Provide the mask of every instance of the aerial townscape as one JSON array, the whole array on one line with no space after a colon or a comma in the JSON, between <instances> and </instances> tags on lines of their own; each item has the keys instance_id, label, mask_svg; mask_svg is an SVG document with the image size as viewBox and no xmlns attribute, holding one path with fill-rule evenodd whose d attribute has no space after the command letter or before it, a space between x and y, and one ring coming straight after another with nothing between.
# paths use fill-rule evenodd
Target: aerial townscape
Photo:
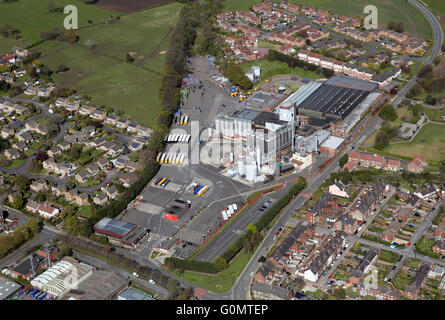
<instances>
[{"instance_id":1,"label":"aerial townscape","mask_svg":"<svg viewBox=\"0 0 445 320\"><path fill-rule=\"evenodd\" d=\"M0 0L0 300L220 300L433 300L445 300L445 82L444 3L432 0L335 0L176 0L163 1L85 0ZM371 26L364 7L371 4L378 10L378 22ZM68 28L64 23L73 6L77 13L75 27Z\"/></svg>"}]
</instances>

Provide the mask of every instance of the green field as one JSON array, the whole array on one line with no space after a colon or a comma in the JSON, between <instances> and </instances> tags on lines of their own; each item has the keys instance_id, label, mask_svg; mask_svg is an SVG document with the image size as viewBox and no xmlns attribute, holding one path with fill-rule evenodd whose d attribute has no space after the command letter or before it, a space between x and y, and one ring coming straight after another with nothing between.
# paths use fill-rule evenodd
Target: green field
<instances>
[{"instance_id":1,"label":"green field","mask_svg":"<svg viewBox=\"0 0 445 320\"><path fill-rule=\"evenodd\" d=\"M445 125L429 123L422 128L411 142L392 144L389 145L382 151L409 157L413 157L419 154L423 155L426 159L439 161L445 159Z\"/></svg>"},{"instance_id":2,"label":"green field","mask_svg":"<svg viewBox=\"0 0 445 320\"><path fill-rule=\"evenodd\" d=\"M71 70L55 75L55 83L66 88L74 87L80 95L86 94L91 97L94 104L110 106L123 112L123 116L136 120L142 124L149 126L155 126L156 116L161 109L159 97L159 88L165 56L164 52L167 48L172 28L176 22L182 5L178 3L173 3L168 5L125 16L116 22L92 26L78 31L80 39L78 43L71 44L54 41L47 41L35 48L43 53L40 60L54 70L60 64L66 64ZM135 61L131 63L126 62L126 52L132 52ZM84 43L88 40L93 41L96 46L92 49L87 48Z\"/></svg>"},{"instance_id":3,"label":"green field","mask_svg":"<svg viewBox=\"0 0 445 320\"><path fill-rule=\"evenodd\" d=\"M19 39L19 40L12 39L6 38L2 38L4 37L0 36L0 55L6 54L10 52L12 47L16 46L21 47L25 47L29 45L27 42ZM1 22L0 24L1 26Z\"/></svg>"},{"instance_id":4,"label":"green field","mask_svg":"<svg viewBox=\"0 0 445 320\"><path fill-rule=\"evenodd\" d=\"M445 15L445 2L442 0L422 0L423 3L427 4L430 9L435 13L442 15Z\"/></svg>"},{"instance_id":5,"label":"green field","mask_svg":"<svg viewBox=\"0 0 445 320\"><path fill-rule=\"evenodd\" d=\"M428 38L431 37L431 33L430 28L422 14L403 0L357 0L353 1L347 0L289 0L288 2L300 5L312 6L328 10L334 13L342 14L350 16L354 16L365 17L363 10L366 5L375 5L378 10L378 21L379 27L386 27L389 20L398 20L403 22L406 33L407 32ZM229 11L244 10L248 10L251 6L260 2L260 0L225 0L225 10ZM440 3L440 8L445 8L445 3L441 0L430 0L428 1ZM282 2L279 0L274 0L273 2Z\"/></svg>"},{"instance_id":6,"label":"green field","mask_svg":"<svg viewBox=\"0 0 445 320\"><path fill-rule=\"evenodd\" d=\"M286 75L291 74L303 78L318 79L323 77L315 72L307 71L297 67L293 68L289 67L286 63L278 61L272 61L265 59L260 59L262 60L251 61L244 63L240 65L244 71L249 71L252 66L261 66L261 81L271 77L275 75Z\"/></svg>"},{"instance_id":7,"label":"green field","mask_svg":"<svg viewBox=\"0 0 445 320\"><path fill-rule=\"evenodd\" d=\"M186 271L181 275L177 271L172 272L177 276L180 277L189 282L197 285L205 289L213 292L220 293L227 292L235 283L240 274L251 258L251 254L249 255L243 251L236 257L231 261L229 266L218 274L213 276L211 275L202 274Z\"/></svg>"},{"instance_id":8,"label":"green field","mask_svg":"<svg viewBox=\"0 0 445 320\"><path fill-rule=\"evenodd\" d=\"M40 32L47 31L57 27L62 29L64 20L67 15L60 13L50 13L47 7L49 0L20 0L12 3L6 3L0 2L0 17L1 25L6 23L14 26L21 31L23 39L30 43L34 43L40 40ZM75 5L78 10L79 28L88 25L88 19L95 23L116 14L93 5L87 5L78 0L53 0L57 7L63 7L67 5Z\"/></svg>"}]
</instances>

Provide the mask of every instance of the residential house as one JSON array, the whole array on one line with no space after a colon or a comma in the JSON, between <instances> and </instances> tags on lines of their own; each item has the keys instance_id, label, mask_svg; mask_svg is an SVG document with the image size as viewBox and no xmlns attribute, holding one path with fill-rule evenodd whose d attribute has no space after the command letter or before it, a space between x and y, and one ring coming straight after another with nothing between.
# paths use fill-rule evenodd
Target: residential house
<instances>
[{"instance_id":1,"label":"residential house","mask_svg":"<svg viewBox=\"0 0 445 320\"><path fill-rule=\"evenodd\" d=\"M422 262L422 263L419 268L412 280L410 284L405 286L405 288L403 294L406 298L412 299L416 299L420 289L426 281L428 273L429 273L432 268L432 264L429 262Z\"/></svg>"},{"instance_id":2,"label":"residential house","mask_svg":"<svg viewBox=\"0 0 445 320\"><path fill-rule=\"evenodd\" d=\"M254 300L285 300L290 299L291 295L290 291L276 285L271 284L267 284L259 282L253 282L251 289Z\"/></svg>"},{"instance_id":3,"label":"residential house","mask_svg":"<svg viewBox=\"0 0 445 320\"><path fill-rule=\"evenodd\" d=\"M47 153L50 158L53 158L58 157L62 155L62 150L57 146L53 148L48 150Z\"/></svg>"},{"instance_id":4,"label":"residential house","mask_svg":"<svg viewBox=\"0 0 445 320\"><path fill-rule=\"evenodd\" d=\"M115 115L108 115L104 122L106 124L116 125L118 120L118 117Z\"/></svg>"},{"instance_id":5,"label":"residential house","mask_svg":"<svg viewBox=\"0 0 445 320\"><path fill-rule=\"evenodd\" d=\"M26 210L27 210L32 213L38 213L40 206L41 205L37 202L32 200L28 200L26 206Z\"/></svg>"},{"instance_id":6,"label":"residential house","mask_svg":"<svg viewBox=\"0 0 445 320\"><path fill-rule=\"evenodd\" d=\"M427 166L427 165L426 161L424 157L420 155L416 155L413 160L408 163L407 168L408 171L416 173L420 173L424 170L422 169Z\"/></svg>"},{"instance_id":7,"label":"residential house","mask_svg":"<svg viewBox=\"0 0 445 320\"><path fill-rule=\"evenodd\" d=\"M93 197L93 202L96 204L101 206L106 204L108 201L108 197L103 193L99 193Z\"/></svg>"},{"instance_id":8,"label":"residential house","mask_svg":"<svg viewBox=\"0 0 445 320\"><path fill-rule=\"evenodd\" d=\"M128 125L131 122L127 119L121 118L119 118L117 122L116 126L121 129L126 129Z\"/></svg>"},{"instance_id":9,"label":"residential house","mask_svg":"<svg viewBox=\"0 0 445 320\"><path fill-rule=\"evenodd\" d=\"M20 156L20 152L18 150L14 149L8 149L4 151L4 154L7 159L12 160L18 159Z\"/></svg>"},{"instance_id":10,"label":"residential house","mask_svg":"<svg viewBox=\"0 0 445 320\"><path fill-rule=\"evenodd\" d=\"M327 267L331 264L334 258L340 251L346 243L347 235L343 232L337 231L334 237L329 236L326 241L322 244L320 248L320 252L315 256L308 266L304 272L304 276L305 280L313 282L317 282L319 278L323 273Z\"/></svg>"},{"instance_id":11,"label":"residential house","mask_svg":"<svg viewBox=\"0 0 445 320\"><path fill-rule=\"evenodd\" d=\"M14 136L14 129L7 127L3 127L1 131L1 137L4 139L6 139L10 137L10 136Z\"/></svg>"},{"instance_id":12,"label":"residential house","mask_svg":"<svg viewBox=\"0 0 445 320\"><path fill-rule=\"evenodd\" d=\"M39 193L47 190L48 188L47 182L44 180L37 180L33 182L32 183L30 186L31 191L36 192L34 193Z\"/></svg>"},{"instance_id":13,"label":"residential house","mask_svg":"<svg viewBox=\"0 0 445 320\"><path fill-rule=\"evenodd\" d=\"M346 233L351 235L355 233L355 232L358 228L359 224L357 220L347 214L344 214L338 218L334 225L336 230L338 231L342 231Z\"/></svg>"},{"instance_id":14,"label":"residential house","mask_svg":"<svg viewBox=\"0 0 445 320\"><path fill-rule=\"evenodd\" d=\"M83 170L80 172L76 173L75 178L79 183L86 183L88 180L90 176L87 170Z\"/></svg>"},{"instance_id":15,"label":"residential house","mask_svg":"<svg viewBox=\"0 0 445 320\"><path fill-rule=\"evenodd\" d=\"M28 149L28 147L25 142L21 141L19 141L15 143L11 146L15 149L23 151L27 151Z\"/></svg>"},{"instance_id":16,"label":"residential house","mask_svg":"<svg viewBox=\"0 0 445 320\"><path fill-rule=\"evenodd\" d=\"M78 112L80 112L78 113L85 116L87 115L91 115L93 113L94 109L94 108L88 105L84 105L80 107Z\"/></svg>"},{"instance_id":17,"label":"residential house","mask_svg":"<svg viewBox=\"0 0 445 320\"><path fill-rule=\"evenodd\" d=\"M341 181L335 181L335 182L333 185L329 186L329 192L330 194L345 198L349 198L349 194L347 192L345 187Z\"/></svg>"},{"instance_id":18,"label":"residential house","mask_svg":"<svg viewBox=\"0 0 445 320\"><path fill-rule=\"evenodd\" d=\"M105 111L101 110L94 110L90 115L91 118L95 120L104 121L106 119L107 115Z\"/></svg>"},{"instance_id":19,"label":"residential house","mask_svg":"<svg viewBox=\"0 0 445 320\"><path fill-rule=\"evenodd\" d=\"M43 205L40 205L38 213L39 213L39 215L45 219L50 219L54 217L59 214L60 210L51 206L45 204L41 204Z\"/></svg>"},{"instance_id":20,"label":"residential house","mask_svg":"<svg viewBox=\"0 0 445 320\"><path fill-rule=\"evenodd\" d=\"M432 247L432 251L435 253L440 254L438 255L444 256L445 254L445 242L441 240L437 240Z\"/></svg>"},{"instance_id":21,"label":"residential house","mask_svg":"<svg viewBox=\"0 0 445 320\"><path fill-rule=\"evenodd\" d=\"M109 197L107 198L114 199L119 194L117 188L114 186L107 188L104 190L105 194Z\"/></svg>"},{"instance_id":22,"label":"residential house","mask_svg":"<svg viewBox=\"0 0 445 320\"><path fill-rule=\"evenodd\" d=\"M88 201L89 197L87 193L79 193L76 198L75 201L78 206L87 205L90 203Z\"/></svg>"}]
</instances>

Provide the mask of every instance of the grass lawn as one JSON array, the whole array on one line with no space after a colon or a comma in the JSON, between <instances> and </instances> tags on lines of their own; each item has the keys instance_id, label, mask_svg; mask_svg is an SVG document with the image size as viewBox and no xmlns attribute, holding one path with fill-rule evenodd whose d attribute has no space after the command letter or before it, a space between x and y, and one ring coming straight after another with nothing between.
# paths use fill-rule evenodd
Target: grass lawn
<instances>
[{"instance_id":1,"label":"grass lawn","mask_svg":"<svg viewBox=\"0 0 445 320\"><path fill-rule=\"evenodd\" d=\"M426 37L431 37L431 32L429 26L421 13L407 3L403 0L357 0L353 1L347 0L307 0L303 1L295 0L289 0L290 3L294 3L298 5L312 6L328 10L333 13L342 14L349 16L354 16L365 17L363 10L366 5L375 5L378 9L378 19L379 27L386 27L389 20L398 20L403 22L404 27L404 31ZM260 0L225 0L225 10L229 11L244 10L248 10L251 6L260 2ZM441 3L440 8L445 7L441 0L428 0ZM279 0L272 1L279 3Z\"/></svg>"},{"instance_id":2,"label":"grass lawn","mask_svg":"<svg viewBox=\"0 0 445 320\"><path fill-rule=\"evenodd\" d=\"M92 207L89 205L81 205L83 206L79 206L77 210L77 215L88 218L92 216Z\"/></svg>"},{"instance_id":3,"label":"grass lawn","mask_svg":"<svg viewBox=\"0 0 445 320\"><path fill-rule=\"evenodd\" d=\"M424 108L424 111L427 115L429 119L429 120L434 121L444 122L445 121L442 117L445 113L445 108L443 107L440 109Z\"/></svg>"},{"instance_id":4,"label":"grass lawn","mask_svg":"<svg viewBox=\"0 0 445 320\"><path fill-rule=\"evenodd\" d=\"M20 39L18 40L6 38L0 36L0 55L6 54L10 52L12 48L12 47L16 46L21 47L25 47L29 45L30 44L25 41ZM4 25L2 24L4 23L0 23L0 26ZM1 8L1 3L0 6ZM0 14L1 16L1 12Z\"/></svg>"},{"instance_id":5,"label":"grass lawn","mask_svg":"<svg viewBox=\"0 0 445 320\"><path fill-rule=\"evenodd\" d=\"M422 2L428 5L429 8L434 12L441 15L445 15L445 2L442 0L423 0Z\"/></svg>"},{"instance_id":6,"label":"grass lawn","mask_svg":"<svg viewBox=\"0 0 445 320\"><path fill-rule=\"evenodd\" d=\"M422 254L427 255L434 258L438 258L440 256L432 251L432 247L436 241L434 238L426 238L425 236L421 236L423 237L417 242L416 247L417 252L421 253Z\"/></svg>"},{"instance_id":7,"label":"grass lawn","mask_svg":"<svg viewBox=\"0 0 445 320\"><path fill-rule=\"evenodd\" d=\"M111 106L117 111L122 111L124 116L133 119L146 126L154 126L156 122L156 117L160 110L159 90L165 56L162 52L167 49L171 29L175 24L182 5L178 3L173 3L168 5L151 9L127 16L123 16L118 22L97 25L78 31L80 38L79 42L73 45L56 42L46 42L36 47L43 53L41 61L53 69L63 63L71 69L66 72L55 74L55 83L64 87L74 87L80 95L86 94L90 96L93 104ZM135 60L132 64L125 61L126 52L131 52ZM92 40L97 46L90 50L84 45L86 40Z\"/></svg>"},{"instance_id":8,"label":"grass lawn","mask_svg":"<svg viewBox=\"0 0 445 320\"><path fill-rule=\"evenodd\" d=\"M439 161L445 159L445 125L435 124L430 123L424 126L417 134L411 142L391 144L384 148L384 152L410 157L413 157L419 154L423 155L426 159Z\"/></svg>"},{"instance_id":9,"label":"grass lawn","mask_svg":"<svg viewBox=\"0 0 445 320\"><path fill-rule=\"evenodd\" d=\"M20 167L25 163L26 159L14 159L16 160L12 160L11 164L7 167L5 168L10 169L16 169Z\"/></svg>"},{"instance_id":10,"label":"grass lawn","mask_svg":"<svg viewBox=\"0 0 445 320\"><path fill-rule=\"evenodd\" d=\"M398 255L392 251L384 250L385 249L381 250L379 260L386 261L384 262L394 263L397 261Z\"/></svg>"},{"instance_id":11,"label":"grass lawn","mask_svg":"<svg viewBox=\"0 0 445 320\"><path fill-rule=\"evenodd\" d=\"M181 277L177 271L172 271L176 276L180 277L189 282L197 285L205 289L216 293L220 293L227 292L234 284L244 268L247 264L251 258L252 254L248 254L243 251L235 258L231 261L230 265L219 274L214 276L185 271Z\"/></svg>"},{"instance_id":12,"label":"grass lawn","mask_svg":"<svg viewBox=\"0 0 445 320\"><path fill-rule=\"evenodd\" d=\"M272 61L265 59L260 59L262 60L251 61L244 63L240 65L244 71L249 71L252 66L260 66L261 70L261 81L271 77L275 75L286 75L290 74L304 78L317 79L322 78L322 76L314 72L308 71L302 69L297 67L293 68L289 67L286 63L278 61Z\"/></svg>"},{"instance_id":13,"label":"grass lawn","mask_svg":"<svg viewBox=\"0 0 445 320\"><path fill-rule=\"evenodd\" d=\"M0 20L2 25L7 23L16 27L21 31L23 39L29 43L34 43L41 40L40 35L41 32L50 30L56 27L62 29L64 20L67 15L60 13L50 13L47 6L49 1L23 0L11 3L0 2ZM115 14L102 8L92 5L85 4L78 0L53 0L57 7L62 7L69 5L75 5L78 10L79 28L88 25L88 19L96 23Z\"/></svg>"}]
</instances>

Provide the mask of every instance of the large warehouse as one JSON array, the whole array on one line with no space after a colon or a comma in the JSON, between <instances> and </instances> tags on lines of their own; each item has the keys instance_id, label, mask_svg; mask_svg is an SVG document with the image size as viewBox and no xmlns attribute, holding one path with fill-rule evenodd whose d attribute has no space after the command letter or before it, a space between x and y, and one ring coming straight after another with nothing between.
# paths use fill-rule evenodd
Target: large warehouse
<instances>
[{"instance_id":1,"label":"large warehouse","mask_svg":"<svg viewBox=\"0 0 445 320\"><path fill-rule=\"evenodd\" d=\"M72 289L77 288L77 286L88 278L94 273L92 268L80 263L72 257L64 257L61 261L54 265L30 282L33 286L57 297L63 296Z\"/></svg>"},{"instance_id":2,"label":"large warehouse","mask_svg":"<svg viewBox=\"0 0 445 320\"><path fill-rule=\"evenodd\" d=\"M367 98L370 93L377 89L378 85L374 83L338 75L333 77L321 84L311 84L300 89L304 94L301 99L296 105L298 111L298 115L316 119L320 119L335 123L344 119Z\"/></svg>"},{"instance_id":3,"label":"large warehouse","mask_svg":"<svg viewBox=\"0 0 445 320\"><path fill-rule=\"evenodd\" d=\"M112 240L117 240L125 245L132 246L136 245L148 232L146 229L129 222L122 221L117 219L103 218L94 227L95 232L108 236Z\"/></svg>"}]
</instances>

